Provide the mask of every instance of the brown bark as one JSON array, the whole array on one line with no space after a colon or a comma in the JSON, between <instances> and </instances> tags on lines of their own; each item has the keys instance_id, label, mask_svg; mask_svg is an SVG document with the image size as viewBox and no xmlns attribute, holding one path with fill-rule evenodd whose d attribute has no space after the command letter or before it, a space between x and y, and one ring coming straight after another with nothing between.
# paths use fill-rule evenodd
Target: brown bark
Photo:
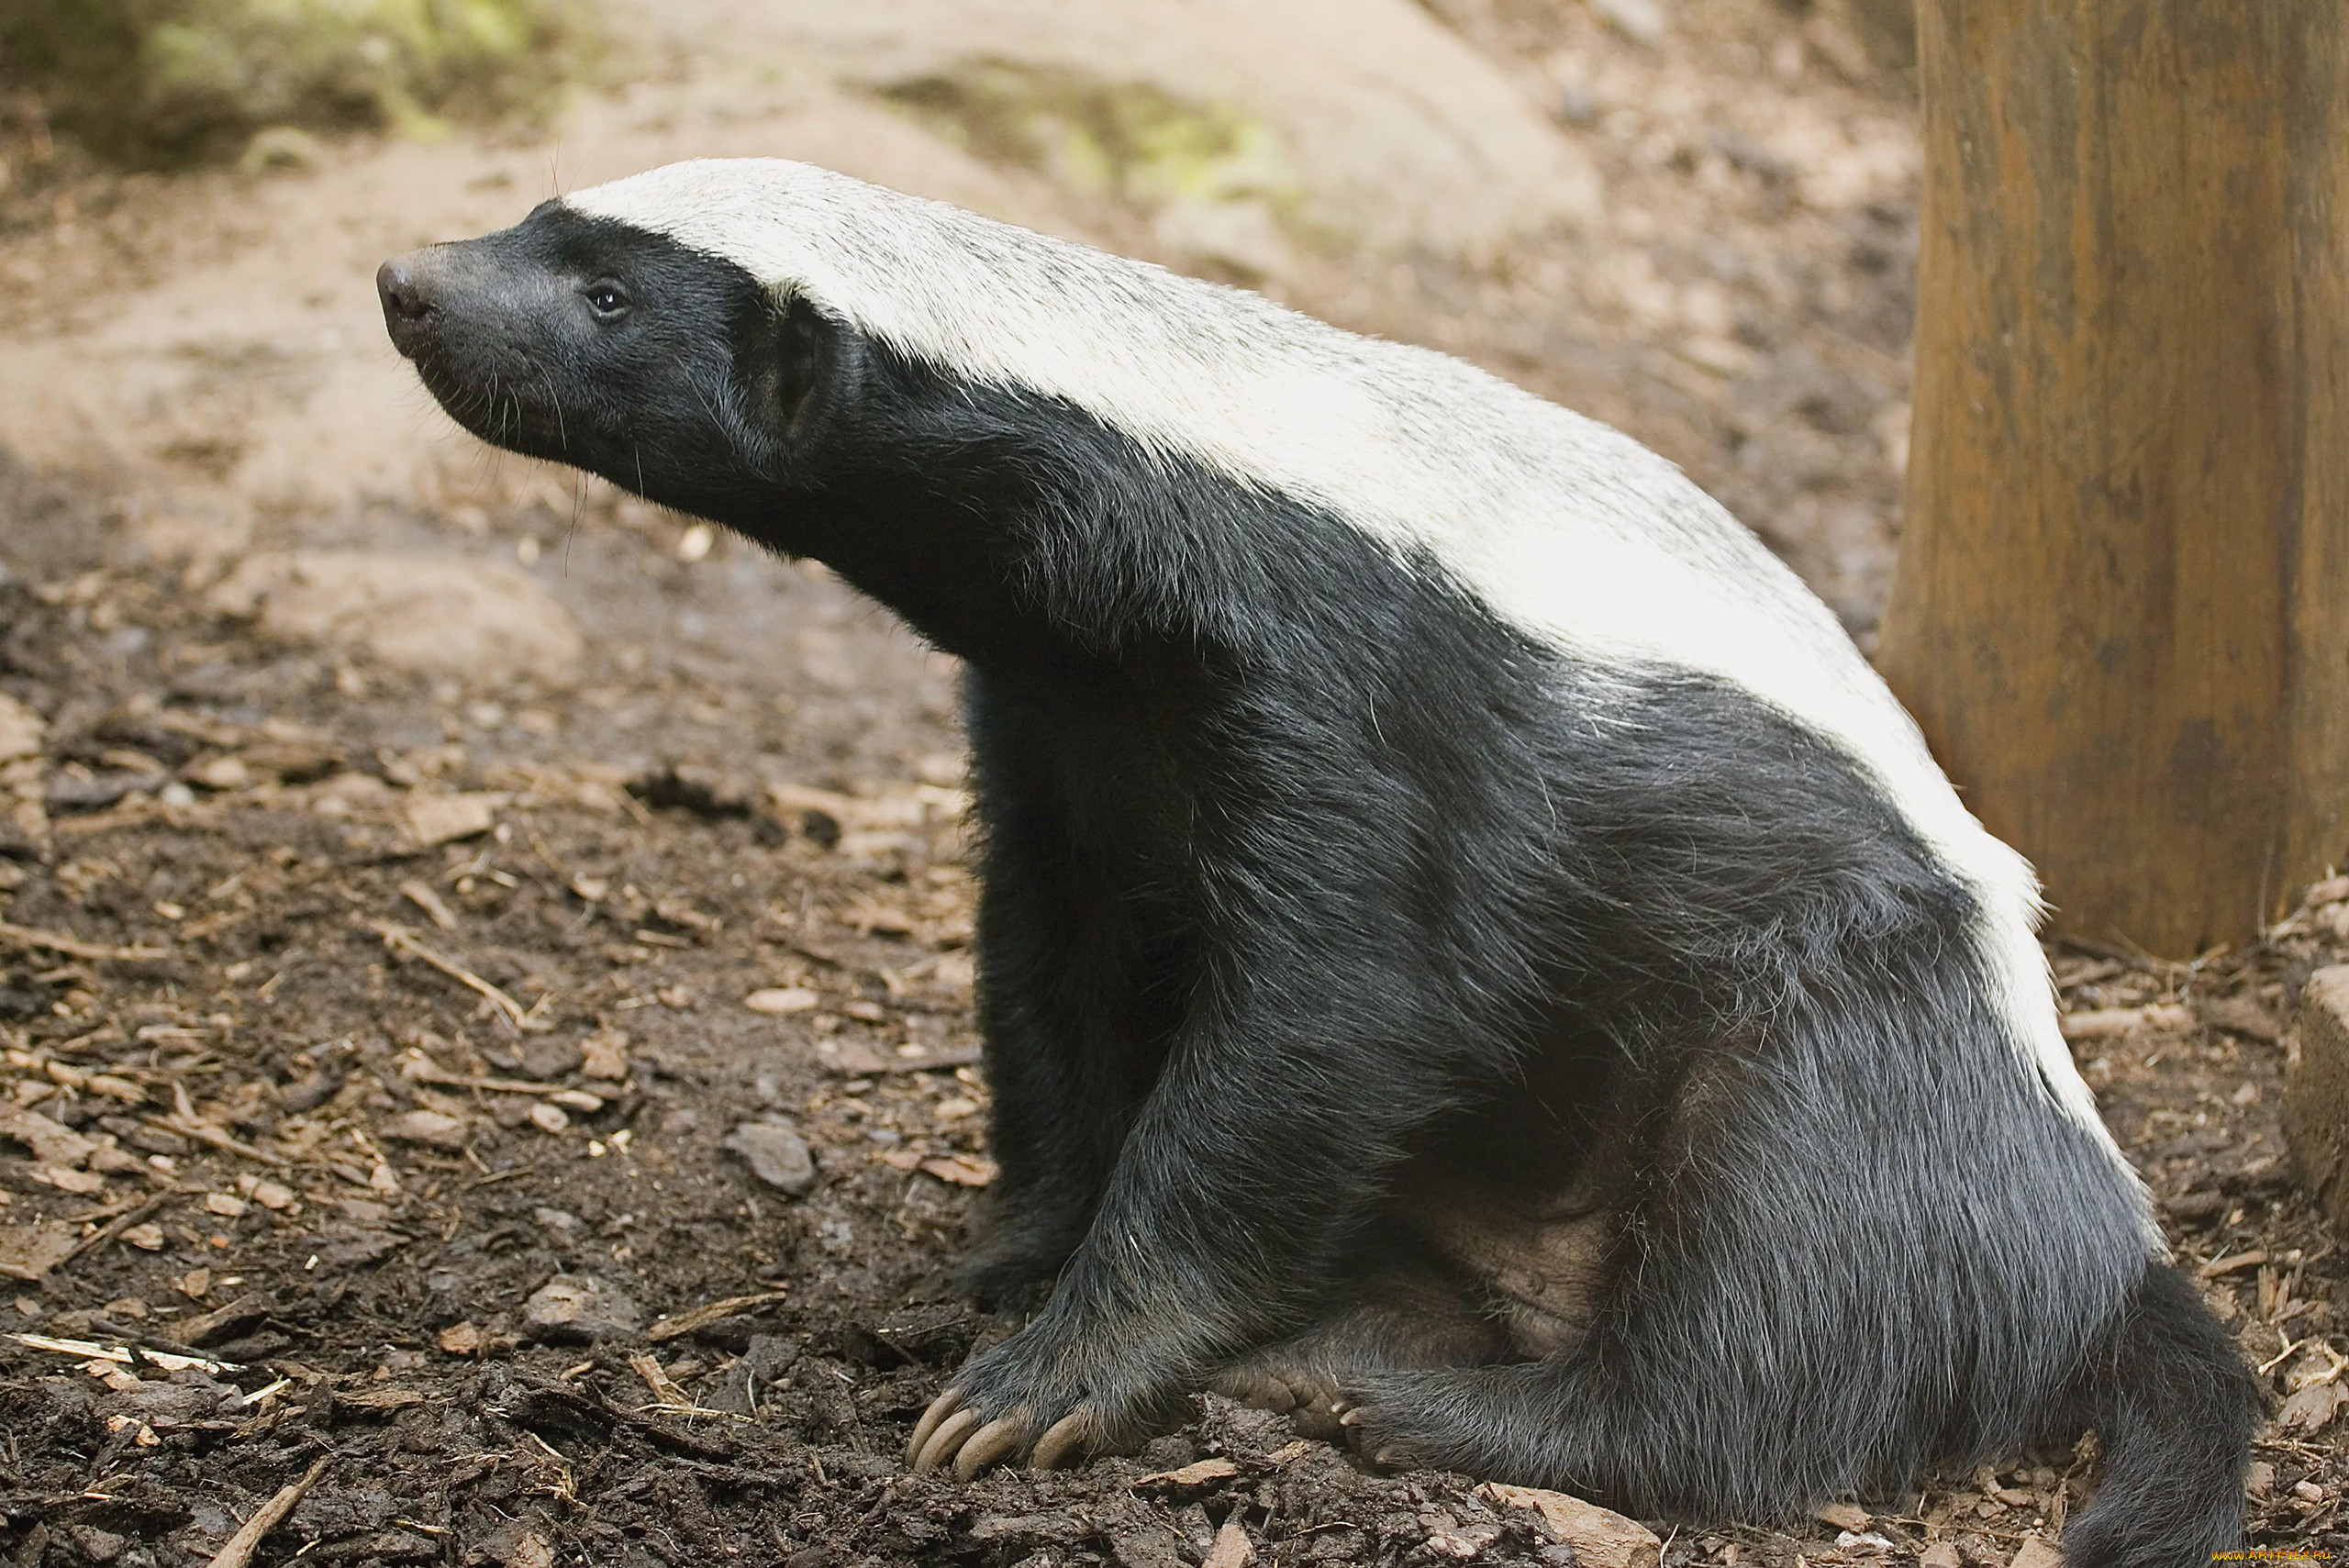
<instances>
[{"instance_id":1,"label":"brown bark","mask_svg":"<svg viewBox=\"0 0 2349 1568\"><path fill-rule=\"evenodd\" d=\"M1883 633L1882 665L1979 816L2038 863L2065 929L2182 955L2245 934L2280 912L2295 887L2349 858L2349 7L2335 0L2211 6L2205 0L1920 0L1920 47L1926 161L1908 527Z\"/></svg>"}]
</instances>

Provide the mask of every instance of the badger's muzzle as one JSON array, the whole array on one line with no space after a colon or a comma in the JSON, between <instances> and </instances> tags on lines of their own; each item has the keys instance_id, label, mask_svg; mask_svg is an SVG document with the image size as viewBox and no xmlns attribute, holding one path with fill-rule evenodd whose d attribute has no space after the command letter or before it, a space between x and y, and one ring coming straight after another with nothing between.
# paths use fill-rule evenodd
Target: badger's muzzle
<instances>
[{"instance_id":1,"label":"badger's muzzle","mask_svg":"<svg viewBox=\"0 0 2349 1568\"><path fill-rule=\"evenodd\" d=\"M387 330L396 349L404 356L414 360L436 329L440 310L436 301L433 258L429 249L392 259L381 265L375 277Z\"/></svg>"}]
</instances>

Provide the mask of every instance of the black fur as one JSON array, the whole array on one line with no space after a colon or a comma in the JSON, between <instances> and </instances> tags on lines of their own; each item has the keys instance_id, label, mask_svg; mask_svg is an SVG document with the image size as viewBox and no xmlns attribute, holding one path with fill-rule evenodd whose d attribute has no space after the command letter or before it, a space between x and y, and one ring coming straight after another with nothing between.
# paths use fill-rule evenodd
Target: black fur
<instances>
[{"instance_id":1,"label":"black fur","mask_svg":"<svg viewBox=\"0 0 2349 1568\"><path fill-rule=\"evenodd\" d=\"M2199 1562L2237 1539L2254 1386L2188 1284L2145 1254L2140 1195L2022 1069L1972 930L1973 897L1836 747L1716 678L1584 662L1500 621L1428 560L1401 558L1342 519L1160 457L1069 406L905 360L713 259L551 205L518 228L386 267L387 316L436 396L481 436L564 462L832 567L965 662L984 867L979 954L1003 1222L969 1278L996 1298L1052 1284L1041 1313L957 1379L981 1414L1093 1412L1108 1442L1143 1435L1219 1366L1310 1329L1390 1251L1400 1204L1432 1184L1558 1191L1603 1175L1611 1212L1606 1284L1583 1338L1543 1360L1456 1367L1364 1365L1353 1385L1381 1437L1425 1462L1593 1494L1643 1514L1766 1518L2098 1425L2110 1457L2101 1502L2066 1534L2072 1565ZM597 281L618 281L629 302L617 323L580 303Z\"/></svg>"}]
</instances>

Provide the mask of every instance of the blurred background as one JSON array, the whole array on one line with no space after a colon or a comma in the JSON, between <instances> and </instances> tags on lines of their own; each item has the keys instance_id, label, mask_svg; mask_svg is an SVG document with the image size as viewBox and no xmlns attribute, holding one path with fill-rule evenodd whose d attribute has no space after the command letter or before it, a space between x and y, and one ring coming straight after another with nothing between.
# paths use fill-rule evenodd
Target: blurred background
<instances>
[{"instance_id":1,"label":"blurred background","mask_svg":"<svg viewBox=\"0 0 2349 1568\"><path fill-rule=\"evenodd\" d=\"M227 531L167 548L233 550L263 514L342 509L371 495L441 495L454 437L413 418L409 381L381 342L363 278L377 259L412 244L503 226L544 195L688 154L791 155L1264 292L1343 325L1442 347L1624 428L1676 459L1789 558L1865 639L1886 587L1904 453L1918 170L1911 21L1900 0L1217 0L1177 5L924 0L552 4L551 0L6 0L0 13L0 270L14 307L0 325L0 442L37 466L92 465L173 489L165 532L205 523ZM516 471L470 496L487 511L515 504L546 476Z\"/></svg>"}]
</instances>

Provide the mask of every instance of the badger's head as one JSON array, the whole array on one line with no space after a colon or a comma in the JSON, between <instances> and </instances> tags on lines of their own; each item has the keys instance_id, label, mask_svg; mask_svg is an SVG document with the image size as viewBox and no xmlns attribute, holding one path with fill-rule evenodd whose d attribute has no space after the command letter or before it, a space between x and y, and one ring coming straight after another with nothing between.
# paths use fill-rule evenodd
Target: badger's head
<instances>
[{"instance_id":1,"label":"badger's head","mask_svg":"<svg viewBox=\"0 0 2349 1568\"><path fill-rule=\"evenodd\" d=\"M585 468L655 500L744 526L766 520L788 494L821 488L828 428L851 411L866 360L860 333L811 298L800 279L772 274L771 232L789 223L785 201L720 237L681 234L694 206L684 167L540 205L517 226L475 239L429 246L384 262L376 278L389 336L441 406L476 436L511 450Z\"/></svg>"},{"instance_id":2,"label":"badger's head","mask_svg":"<svg viewBox=\"0 0 2349 1568\"><path fill-rule=\"evenodd\" d=\"M377 279L389 335L441 405L473 434L511 450L585 468L650 499L718 520L780 550L819 556L950 647L1011 606L985 586L1032 580L1018 552L1044 547L988 519L1046 519L1045 528L1117 511L1144 549L1182 551L1178 467L1264 493L1285 485L1284 465L1359 456L1363 442L1328 428L1351 405L1326 372L1341 336L1255 298L805 165L762 159L679 163L544 203L511 229L412 252L384 264Z\"/></svg>"}]
</instances>

